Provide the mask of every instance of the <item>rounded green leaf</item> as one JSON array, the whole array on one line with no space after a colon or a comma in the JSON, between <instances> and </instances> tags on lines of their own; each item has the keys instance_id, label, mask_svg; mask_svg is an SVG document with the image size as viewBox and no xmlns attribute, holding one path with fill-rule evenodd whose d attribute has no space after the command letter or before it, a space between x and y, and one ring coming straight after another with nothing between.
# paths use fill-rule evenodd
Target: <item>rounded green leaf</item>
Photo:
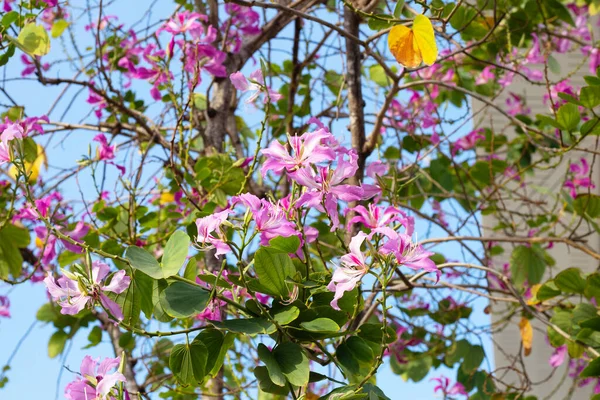
<instances>
[{"instance_id":1,"label":"rounded green leaf","mask_svg":"<svg viewBox=\"0 0 600 400\"><path fill-rule=\"evenodd\" d=\"M559 273L554 279L554 282L559 289L564 293L579 294L583 294L586 286L586 282L581 275L581 271L576 268L569 268Z\"/></svg>"},{"instance_id":2,"label":"rounded green leaf","mask_svg":"<svg viewBox=\"0 0 600 400\"><path fill-rule=\"evenodd\" d=\"M160 295L160 304L167 314L175 318L186 318L197 314L201 312L205 309L210 297L210 293L201 287L182 282L174 282L165 289Z\"/></svg>"},{"instance_id":3,"label":"rounded green leaf","mask_svg":"<svg viewBox=\"0 0 600 400\"><path fill-rule=\"evenodd\" d=\"M318 318L311 321L301 323L300 326L304 329L308 331L315 332L337 332L340 328L337 323L332 320L328 318Z\"/></svg>"},{"instance_id":4,"label":"rounded green leaf","mask_svg":"<svg viewBox=\"0 0 600 400\"><path fill-rule=\"evenodd\" d=\"M283 387L286 383L286 380L277 361L271 351L262 343L258 345L258 355L260 359L265 365L269 374L269 378L275 385Z\"/></svg>"},{"instance_id":5,"label":"rounded green leaf","mask_svg":"<svg viewBox=\"0 0 600 400\"><path fill-rule=\"evenodd\" d=\"M299 386L303 386L308 383L310 374L309 361L301 346L295 343L287 342L276 347L273 353L280 367L281 371L292 385Z\"/></svg>"},{"instance_id":6,"label":"rounded green leaf","mask_svg":"<svg viewBox=\"0 0 600 400\"><path fill-rule=\"evenodd\" d=\"M125 253L125 257L129 260L133 268L137 269L143 272L151 277L155 279L163 279L163 272L160 265L153 255L143 249L136 246L131 246L127 248Z\"/></svg>"},{"instance_id":7,"label":"rounded green leaf","mask_svg":"<svg viewBox=\"0 0 600 400\"><path fill-rule=\"evenodd\" d=\"M184 385L191 385L200 382L204 379L208 355L208 350L201 341L194 341L189 344L182 344L176 345L172 348L169 360L169 367L179 382Z\"/></svg>"},{"instance_id":8,"label":"rounded green leaf","mask_svg":"<svg viewBox=\"0 0 600 400\"><path fill-rule=\"evenodd\" d=\"M166 244L162 258L161 267L162 265L162 277L165 278L178 274L181 268L185 262L189 251L190 239L186 233L182 231L175 231L171 236Z\"/></svg>"}]
</instances>

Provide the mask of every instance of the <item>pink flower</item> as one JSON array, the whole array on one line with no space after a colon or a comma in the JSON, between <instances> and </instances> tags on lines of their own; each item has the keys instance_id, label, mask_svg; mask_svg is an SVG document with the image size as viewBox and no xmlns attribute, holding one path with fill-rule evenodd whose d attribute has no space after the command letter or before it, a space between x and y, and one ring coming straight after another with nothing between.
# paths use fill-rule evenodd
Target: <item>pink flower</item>
<instances>
[{"instance_id":1,"label":"pink flower","mask_svg":"<svg viewBox=\"0 0 600 400\"><path fill-rule=\"evenodd\" d=\"M362 223L364 226L373 230L379 228L387 227L391 223L395 221L401 221L407 228L409 232L408 234L412 234L414 224L414 220L412 217L408 217L407 214L393 206L389 206L385 209L374 204L368 204L368 209L361 205L348 209L348 211L352 211L356 213L356 215L348 221L348 227L355 223Z\"/></svg>"},{"instance_id":2,"label":"pink flower","mask_svg":"<svg viewBox=\"0 0 600 400\"><path fill-rule=\"evenodd\" d=\"M523 97L514 93L510 92L509 96L506 100L507 110L511 116L515 116L521 114L527 115L532 111L525 106Z\"/></svg>"},{"instance_id":3,"label":"pink flower","mask_svg":"<svg viewBox=\"0 0 600 400\"><path fill-rule=\"evenodd\" d=\"M290 174L290 177L298 183L308 189L301 196L296 203L297 207L307 206L308 207L314 207L321 211L325 211L331 220L332 224L331 230L333 231L339 226L338 204L339 200L347 202L361 200L365 198L363 187L345 184L341 183L355 174L358 167L356 163L357 157L355 151L349 151L350 161L343 160L343 154L338 157L336 170L333 170L329 167L317 167L317 173L313 168L305 167L298 170Z\"/></svg>"},{"instance_id":4,"label":"pink flower","mask_svg":"<svg viewBox=\"0 0 600 400\"><path fill-rule=\"evenodd\" d=\"M62 276L56 280L52 276L48 275L44 280L52 299L58 303L61 307L61 314L76 315L87 305L93 307L97 301L117 319L122 321L123 315L119 305L108 297L104 292L111 292L119 294L125 291L129 286L131 280L124 270L120 270L113 275L110 281L110 284L106 285L102 282L107 276L109 272L109 266L103 262L97 261L92 262L92 277L84 278L69 273L70 277Z\"/></svg>"},{"instance_id":5,"label":"pink flower","mask_svg":"<svg viewBox=\"0 0 600 400\"><path fill-rule=\"evenodd\" d=\"M156 34L158 35L160 32L165 31L170 33L173 35L181 34L185 33L189 31L203 31L203 27L199 20L207 21L207 17L198 13L187 11L182 12L178 13L171 19L165 23L162 27L157 30Z\"/></svg>"},{"instance_id":6,"label":"pink flower","mask_svg":"<svg viewBox=\"0 0 600 400\"><path fill-rule=\"evenodd\" d=\"M108 140L104 134L100 133L101 134L96 135L93 140L100 143L100 147L97 149L98 159L101 160L111 160L115 158L116 149L116 145L110 146L108 144Z\"/></svg>"},{"instance_id":7,"label":"pink flower","mask_svg":"<svg viewBox=\"0 0 600 400\"><path fill-rule=\"evenodd\" d=\"M6 163L11 161L10 152L9 153L9 148L5 143L0 141L0 165L2 165Z\"/></svg>"},{"instance_id":8,"label":"pink flower","mask_svg":"<svg viewBox=\"0 0 600 400\"><path fill-rule=\"evenodd\" d=\"M3 317L10 318L10 313L9 309L10 307L10 302L7 296L4 296L0 295L0 317Z\"/></svg>"},{"instance_id":9,"label":"pink flower","mask_svg":"<svg viewBox=\"0 0 600 400\"><path fill-rule=\"evenodd\" d=\"M323 143L327 140L333 139L332 134L323 129L318 129L317 131L304 133L302 136L288 136L288 140L292 153L292 155L279 141L275 140L265 149L260 151L266 158L260 171L264 177L269 170L279 174L284 170L291 172L303 167L325 161L332 161L335 157L335 152Z\"/></svg>"},{"instance_id":10,"label":"pink flower","mask_svg":"<svg viewBox=\"0 0 600 400\"><path fill-rule=\"evenodd\" d=\"M270 239L278 236L287 237L298 234L295 224L287 219L286 211L281 205L272 203L265 199L261 199L249 193L232 198L232 204L240 202L249 208L254 218L253 219L256 225L256 229L261 235L261 244L267 245Z\"/></svg>"},{"instance_id":11,"label":"pink flower","mask_svg":"<svg viewBox=\"0 0 600 400\"><path fill-rule=\"evenodd\" d=\"M483 135L484 129L479 129L473 131L457 140L452 147L452 156L456 155L459 149L462 150L468 150L474 148L479 140L485 139L485 136Z\"/></svg>"},{"instance_id":12,"label":"pink flower","mask_svg":"<svg viewBox=\"0 0 600 400\"><path fill-rule=\"evenodd\" d=\"M102 118L104 108L107 108L108 104L105 98L101 96L92 89L90 87L88 97L86 101L89 104L95 107L95 111L94 112L97 118Z\"/></svg>"},{"instance_id":13,"label":"pink flower","mask_svg":"<svg viewBox=\"0 0 600 400\"><path fill-rule=\"evenodd\" d=\"M478 85L483 85L487 83L491 80L493 81L495 79L495 75L492 71L494 68L494 66L489 65L484 68L480 74L478 74L475 80L475 84Z\"/></svg>"},{"instance_id":14,"label":"pink flower","mask_svg":"<svg viewBox=\"0 0 600 400\"><path fill-rule=\"evenodd\" d=\"M441 391L444 396L461 395L468 397L468 393L464 387L461 383L457 382L452 386L450 386L450 379L444 376L439 377L430 379L438 382L438 385L434 387L434 393Z\"/></svg>"},{"instance_id":15,"label":"pink flower","mask_svg":"<svg viewBox=\"0 0 600 400\"><path fill-rule=\"evenodd\" d=\"M366 175L371 178L375 180L377 176L385 176L387 173L389 169L388 165L379 160L378 160L371 162L366 168Z\"/></svg>"},{"instance_id":16,"label":"pink flower","mask_svg":"<svg viewBox=\"0 0 600 400\"><path fill-rule=\"evenodd\" d=\"M574 199L577 195L577 188L588 188L592 189L596 187L589 177L589 166L585 158L580 159L580 165L576 163L572 163L570 166L570 173L572 174L572 178L564 182L564 187L568 188L571 195Z\"/></svg>"},{"instance_id":17,"label":"pink flower","mask_svg":"<svg viewBox=\"0 0 600 400\"><path fill-rule=\"evenodd\" d=\"M201 250L217 249L214 256L218 258L219 255L225 254L231 251L230 247L226 242L225 236L219 227L226 221L228 216L231 211L228 209L205 217L197 219L196 223L198 234L196 238L196 242L200 247ZM214 232L218 233L216 237L211 234Z\"/></svg>"},{"instance_id":18,"label":"pink flower","mask_svg":"<svg viewBox=\"0 0 600 400\"><path fill-rule=\"evenodd\" d=\"M80 369L81 376L77 377L74 381L69 383L65 388L65 397L69 400L80 400L107 399L105 398L113 399L118 395L115 386L118 382L126 382L125 376L119 372L114 372L109 375L109 371L120 366L121 358L106 358L98 365L98 359L94 360L91 356L85 356L82 362Z\"/></svg>"},{"instance_id":19,"label":"pink flower","mask_svg":"<svg viewBox=\"0 0 600 400\"><path fill-rule=\"evenodd\" d=\"M555 349L549 360L549 365L555 368L556 368L564 363L565 358L568 353L566 345L563 345L556 348Z\"/></svg>"},{"instance_id":20,"label":"pink flower","mask_svg":"<svg viewBox=\"0 0 600 400\"><path fill-rule=\"evenodd\" d=\"M269 102L276 102L282 98L283 96L266 85L265 84L261 69L257 69L249 75L250 83L241 72L237 72L230 75L230 80L235 88L243 92L250 92L251 94L246 101L246 103L253 103L263 91L269 94L263 97L263 103L266 104Z\"/></svg>"},{"instance_id":21,"label":"pink flower","mask_svg":"<svg viewBox=\"0 0 600 400\"><path fill-rule=\"evenodd\" d=\"M390 239L380 248L381 254L394 254L399 265L407 267L416 270L424 270L430 272L435 272L438 278L442 274L435 264L430 258L434 253L424 250L421 245L414 243L409 235L405 234L400 234L390 229L377 229L376 231L385 234Z\"/></svg>"},{"instance_id":22,"label":"pink flower","mask_svg":"<svg viewBox=\"0 0 600 400\"><path fill-rule=\"evenodd\" d=\"M589 63L589 69L590 73L595 74L597 70L600 65L600 48L596 47L589 46L585 46L580 50L590 58Z\"/></svg>"},{"instance_id":23,"label":"pink flower","mask_svg":"<svg viewBox=\"0 0 600 400\"><path fill-rule=\"evenodd\" d=\"M329 284L328 283L327 289L335 292L334 297L330 304L334 309L339 310L338 301L346 291L351 291L368 271L368 267L365 262L365 257L359 249L367 236L364 232L360 232L352 238L349 247L351 252L341 257L342 266L336 269Z\"/></svg>"},{"instance_id":24,"label":"pink flower","mask_svg":"<svg viewBox=\"0 0 600 400\"><path fill-rule=\"evenodd\" d=\"M30 57L24 54L22 54L20 58L21 58L22 63L25 64L25 67L21 73L21 76L24 77L32 74L36 72L37 68L35 63L31 61ZM44 72L45 71L49 70L51 64L47 63L43 63L45 64L41 64L41 68ZM39 61L39 57L37 57L38 59Z\"/></svg>"}]
</instances>

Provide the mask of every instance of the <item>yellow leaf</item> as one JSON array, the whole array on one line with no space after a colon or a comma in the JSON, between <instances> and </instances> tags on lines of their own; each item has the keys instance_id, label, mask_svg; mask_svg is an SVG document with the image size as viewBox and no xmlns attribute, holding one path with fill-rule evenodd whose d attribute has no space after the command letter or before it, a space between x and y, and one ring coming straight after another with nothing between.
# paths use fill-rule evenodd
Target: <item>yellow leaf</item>
<instances>
[{"instance_id":1,"label":"yellow leaf","mask_svg":"<svg viewBox=\"0 0 600 400\"><path fill-rule=\"evenodd\" d=\"M540 302L537 298L537 293L542 285L540 284L534 284L536 285L532 285L530 290L531 294L532 297L528 300L527 299L527 304L530 305L534 305L540 303Z\"/></svg>"},{"instance_id":2,"label":"yellow leaf","mask_svg":"<svg viewBox=\"0 0 600 400\"><path fill-rule=\"evenodd\" d=\"M47 160L44 148L38 144L37 147L37 157L33 163L27 162L24 163L26 172L29 176L28 182L32 184L36 182L40 172L43 167L47 169ZM17 172L17 167L13 164L10 168L8 172L9 176L14 180L16 180Z\"/></svg>"},{"instance_id":3,"label":"yellow leaf","mask_svg":"<svg viewBox=\"0 0 600 400\"><path fill-rule=\"evenodd\" d=\"M42 56L48 54L50 47L50 40L47 32L42 25L36 25L35 23L31 23L24 26L17 38L15 44L23 51L33 56Z\"/></svg>"},{"instance_id":4,"label":"yellow leaf","mask_svg":"<svg viewBox=\"0 0 600 400\"><path fill-rule=\"evenodd\" d=\"M167 192L163 192L160 196L159 204L164 205L170 203L172 203L174 200L174 195L171 193Z\"/></svg>"},{"instance_id":5,"label":"yellow leaf","mask_svg":"<svg viewBox=\"0 0 600 400\"><path fill-rule=\"evenodd\" d=\"M523 344L524 352L525 356L528 356L531 352L532 348L533 334L533 330L530 322L527 318L523 317L519 323L520 332L521 338Z\"/></svg>"},{"instance_id":6,"label":"yellow leaf","mask_svg":"<svg viewBox=\"0 0 600 400\"><path fill-rule=\"evenodd\" d=\"M438 57L438 52L433 29L430 19L423 15L419 15L414 18L412 29L402 25L393 26L388 36L388 47L398 62L404 66L410 68L414 68L419 66L423 62L427 65L433 65Z\"/></svg>"}]
</instances>

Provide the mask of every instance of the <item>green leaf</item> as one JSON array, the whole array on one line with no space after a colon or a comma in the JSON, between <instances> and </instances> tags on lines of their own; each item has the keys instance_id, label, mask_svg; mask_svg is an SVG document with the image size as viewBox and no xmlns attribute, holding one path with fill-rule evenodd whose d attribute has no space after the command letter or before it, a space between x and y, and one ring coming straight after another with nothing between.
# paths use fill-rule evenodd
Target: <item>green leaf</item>
<instances>
[{"instance_id":1,"label":"green leaf","mask_svg":"<svg viewBox=\"0 0 600 400\"><path fill-rule=\"evenodd\" d=\"M287 278L293 276L295 272L295 268L291 259L288 255L266 247L262 247L255 253L254 260L254 268L258 277L259 282L261 286L268 290L269 294L285 298L289 297L290 290L286 281Z\"/></svg>"},{"instance_id":2,"label":"green leaf","mask_svg":"<svg viewBox=\"0 0 600 400\"><path fill-rule=\"evenodd\" d=\"M579 325L583 328L589 328L595 331L600 332L600 317L593 317L582 321Z\"/></svg>"},{"instance_id":3,"label":"green leaf","mask_svg":"<svg viewBox=\"0 0 600 400\"><path fill-rule=\"evenodd\" d=\"M186 232L180 231L175 231L169 239L165 247L161 262L163 278L167 278L178 274L187 257L190 243L190 239Z\"/></svg>"},{"instance_id":4,"label":"green leaf","mask_svg":"<svg viewBox=\"0 0 600 400\"><path fill-rule=\"evenodd\" d=\"M600 357L593 360L592 360L588 366L583 370L579 376L582 378L600 376Z\"/></svg>"},{"instance_id":5,"label":"green leaf","mask_svg":"<svg viewBox=\"0 0 600 400\"><path fill-rule=\"evenodd\" d=\"M396 4L393 14L396 19L400 19L402 15L402 11L404 6L405 0L399 0Z\"/></svg>"},{"instance_id":6,"label":"green leaf","mask_svg":"<svg viewBox=\"0 0 600 400\"><path fill-rule=\"evenodd\" d=\"M573 208L578 215L586 216L592 218L596 218L600 216L600 196L593 194L582 193L577 195L577 196L573 201Z\"/></svg>"},{"instance_id":7,"label":"green leaf","mask_svg":"<svg viewBox=\"0 0 600 400\"><path fill-rule=\"evenodd\" d=\"M536 299L542 301L548 300L561 294L561 291L557 287L555 283L552 280L545 283L541 286L536 294Z\"/></svg>"},{"instance_id":8,"label":"green leaf","mask_svg":"<svg viewBox=\"0 0 600 400\"><path fill-rule=\"evenodd\" d=\"M587 84L593 86L599 86L600 84L600 77L590 76L584 76L584 79Z\"/></svg>"},{"instance_id":9,"label":"green leaf","mask_svg":"<svg viewBox=\"0 0 600 400\"><path fill-rule=\"evenodd\" d=\"M301 323L300 326L304 329L313 332L338 332L340 328L337 323L332 320L328 318L318 318L311 321Z\"/></svg>"},{"instance_id":10,"label":"green leaf","mask_svg":"<svg viewBox=\"0 0 600 400\"><path fill-rule=\"evenodd\" d=\"M63 19L59 19L54 22L51 29L51 35L53 38L57 38L61 36L67 27L70 25L69 22Z\"/></svg>"},{"instance_id":11,"label":"green leaf","mask_svg":"<svg viewBox=\"0 0 600 400\"><path fill-rule=\"evenodd\" d=\"M287 342L279 345L274 349L273 354L280 367L281 371L292 385L299 386L303 386L308 383L310 370L309 365L309 360L301 346L295 343Z\"/></svg>"},{"instance_id":12,"label":"green leaf","mask_svg":"<svg viewBox=\"0 0 600 400\"><path fill-rule=\"evenodd\" d=\"M600 119L596 118L593 118L583 123L580 130L583 136L584 135L600 135Z\"/></svg>"},{"instance_id":13,"label":"green leaf","mask_svg":"<svg viewBox=\"0 0 600 400\"><path fill-rule=\"evenodd\" d=\"M372 81L381 87L388 87L391 82L382 66L378 64L375 64L369 67L369 76Z\"/></svg>"},{"instance_id":14,"label":"green leaf","mask_svg":"<svg viewBox=\"0 0 600 400\"><path fill-rule=\"evenodd\" d=\"M554 282L559 289L564 293L577 294L583 294L586 286L586 281L582 278L580 270L576 268L569 268L559 273L555 278Z\"/></svg>"},{"instance_id":15,"label":"green leaf","mask_svg":"<svg viewBox=\"0 0 600 400\"><path fill-rule=\"evenodd\" d=\"M346 344L351 352L353 356L359 363L368 364L372 364L375 356L371 347L367 343L366 341L357 336L352 336L346 340Z\"/></svg>"},{"instance_id":16,"label":"green leaf","mask_svg":"<svg viewBox=\"0 0 600 400\"><path fill-rule=\"evenodd\" d=\"M236 319L221 321L210 321L211 324L217 328L226 330L232 332L250 335L261 334L270 334L276 331L275 326L267 320L260 318L251 318L249 319Z\"/></svg>"},{"instance_id":17,"label":"green leaf","mask_svg":"<svg viewBox=\"0 0 600 400\"><path fill-rule=\"evenodd\" d=\"M265 365L269 374L270 379L275 385L283 387L286 383L286 379L275 357L271 352L263 343L258 345L258 355L260 359Z\"/></svg>"},{"instance_id":18,"label":"green leaf","mask_svg":"<svg viewBox=\"0 0 600 400\"><path fill-rule=\"evenodd\" d=\"M214 376L218 373L222 366L227 352L233 343L234 335L230 334L224 334L219 330L212 328L207 328L200 332L194 340L197 341L201 341L208 350L207 361L205 373L209 375Z\"/></svg>"},{"instance_id":19,"label":"green leaf","mask_svg":"<svg viewBox=\"0 0 600 400\"><path fill-rule=\"evenodd\" d=\"M599 105L600 105L600 92L598 88L588 87L583 87L580 92L580 102L586 107L591 109Z\"/></svg>"},{"instance_id":20,"label":"green leaf","mask_svg":"<svg viewBox=\"0 0 600 400\"><path fill-rule=\"evenodd\" d=\"M54 358L63 352L68 336L66 333L61 330L57 331L50 337L48 345L48 355L50 358Z\"/></svg>"},{"instance_id":21,"label":"green leaf","mask_svg":"<svg viewBox=\"0 0 600 400\"><path fill-rule=\"evenodd\" d=\"M155 279L163 279L163 272L160 265L153 255L143 249L136 246L131 246L126 249L125 256L131 263L132 267L139 270L143 272L149 276Z\"/></svg>"},{"instance_id":22,"label":"green leaf","mask_svg":"<svg viewBox=\"0 0 600 400\"><path fill-rule=\"evenodd\" d=\"M23 260L21 253L19 249L27 247L30 241L29 233L26 229L7 223L0 231L0 278L7 279L11 274L15 279L21 275Z\"/></svg>"},{"instance_id":23,"label":"green leaf","mask_svg":"<svg viewBox=\"0 0 600 400\"><path fill-rule=\"evenodd\" d=\"M102 336L103 330L99 327L101 326L94 326L88 335L88 340L90 343L83 348L86 349L99 345L102 340Z\"/></svg>"},{"instance_id":24,"label":"green leaf","mask_svg":"<svg viewBox=\"0 0 600 400\"><path fill-rule=\"evenodd\" d=\"M8 28L10 25L18 20L20 15L17 11L10 11L2 16L1 21L1 23L4 28Z\"/></svg>"},{"instance_id":25,"label":"green leaf","mask_svg":"<svg viewBox=\"0 0 600 400\"><path fill-rule=\"evenodd\" d=\"M259 387L262 392L269 393L281 396L286 396L290 390L287 386L283 387L276 385L272 382L270 378L269 373L266 367L261 366L255 368L253 372L259 383Z\"/></svg>"},{"instance_id":26,"label":"green leaf","mask_svg":"<svg viewBox=\"0 0 600 400\"><path fill-rule=\"evenodd\" d=\"M198 286L182 282L174 282L167 287L160 295L160 303L166 313L172 317L182 319L198 314L203 311L206 307L210 298L210 293L206 290Z\"/></svg>"},{"instance_id":27,"label":"green leaf","mask_svg":"<svg viewBox=\"0 0 600 400\"><path fill-rule=\"evenodd\" d=\"M291 305L283 308L277 311L273 314L273 318L280 326L286 325L294 321L300 315L300 310L295 306Z\"/></svg>"},{"instance_id":28,"label":"green leaf","mask_svg":"<svg viewBox=\"0 0 600 400\"><path fill-rule=\"evenodd\" d=\"M198 274L198 267L197 262L195 257L191 257L186 265L183 276L186 279L191 281L195 281L196 277Z\"/></svg>"},{"instance_id":29,"label":"green leaf","mask_svg":"<svg viewBox=\"0 0 600 400\"><path fill-rule=\"evenodd\" d=\"M42 56L48 54L50 47L50 40L46 30L42 25L37 25L34 23L30 23L25 25L19 34L15 43L21 50L33 56Z\"/></svg>"},{"instance_id":30,"label":"green leaf","mask_svg":"<svg viewBox=\"0 0 600 400\"><path fill-rule=\"evenodd\" d=\"M208 350L202 342L194 340L189 344L182 344L176 345L172 348L169 360L169 367L179 382L184 385L192 385L203 380L205 375L205 369L207 364Z\"/></svg>"},{"instance_id":31,"label":"green leaf","mask_svg":"<svg viewBox=\"0 0 600 400\"><path fill-rule=\"evenodd\" d=\"M384 29L391 28L395 24L393 20L393 16L388 15L384 14L378 14L374 16L376 17L369 18L368 23L369 28L375 31L379 31Z\"/></svg>"},{"instance_id":32,"label":"green leaf","mask_svg":"<svg viewBox=\"0 0 600 400\"><path fill-rule=\"evenodd\" d=\"M577 105L571 103L567 103L560 107L557 113L557 121L563 129L570 131L574 131L577 127L580 121L580 115L579 110Z\"/></svg>"},{"instance_id":33,"label":"green leaf","mask_svg":"<svg viewBox=\"0 0 600 400\"><path fill-rule=\"evenodd\" d=\"M466 353L462 363L461 368L465 373L470 373L477 369L481 364L484 358L485 354L483 348L479 345L474 345L476 346L471 345L470 351Z\"/></svg>"},{"instance_id":34,"label":"green leaf","mask_svg":"<svg viewBox=\"0 0 600 400\"><path fill-rule=\"evenodd\" d=\"M285 237L279 236L274 238L269 241L269 248L275 249L285 253L296 253L300 245L300 240L297 236L293 235L294 236Z\"/></svg>"},{"instance_id":35,"label":"green leaf","mask_svg":"<svg viewBox=\"0 0 600 400\"><path fill-rule=\"evenodd\" d=\"M544 254L545 252L537 245L532 245L531 247L523 246L516 246L511 255L510 263L513 282L518 286L522 286L526 279L530 285L539 283L541 280L545 271L546 265Z\"/></svg>"},{"instance_id":36,"label":"green leaf","mask_svg":"<svg viewBox=\"0 0 600 400\"><path fill-rule=\"evenodd\" d=\"M585 293L586 297L590 298L594 297L598 301L600 301L600 274L595 273L588 276L586 280L586 286Z\"/></svg>"}]
</instances>

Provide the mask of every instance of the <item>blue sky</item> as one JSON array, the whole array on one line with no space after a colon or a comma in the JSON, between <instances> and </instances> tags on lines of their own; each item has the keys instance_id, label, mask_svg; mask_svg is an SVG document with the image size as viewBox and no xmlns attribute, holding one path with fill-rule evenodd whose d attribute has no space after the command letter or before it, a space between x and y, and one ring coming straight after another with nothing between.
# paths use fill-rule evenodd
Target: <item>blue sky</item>
<instances>
[{"instance_id":1,"label":"blue sky","mask_svg":"<svg viewBox=\"0 0 600 400\"><path fill-rule=\"evenodd\" d=\"M47 342L54 330L52 326L36 323L23 341L24 335L30 328L39 307L47 301L44 285L26 283L13 288L4 285L0 286L0 294L10 294L12 318L0 320L0 367L5 364L19 343L23 340L17 354L10 364L9 381L6 387L0 391L0 399L47 399L62 398L63 388L74 376L65 367L77 371L82 358L87 354L97 357L113 356L112 349L106 338L99 346L85 350L81 349L87 344L87 331L78 332L63 356L50 360L47 355ZM36 82L6 82L5 87L18 103L26 105L28 115L44 115L60 91L57 87L42 88ZM385 366L378 375L378 384L391 399L433 399L431 377L440 375L441 371L434 371L420 383L404 382L400 377L395 375ZM92 137L90 132L76 131L71 134L79 136L63 140L64 136L53 139L47 150L50 163L55 167L70 167L87 152L87 147ZM124 0L112 3L108 14L115 14L126 24L138 20L141 16L132 12L132 6L140 3L133 0ZM79 118L90 111L83 94L75 103L67 119L77 123ZM172 1L161 0L156 3L150 21L169 14L173 11ZM478 325L489 324L489 319L482 311L488 302L478 300L472 321ZM5 69L6 78L20 75L22 65L18 57L14 57ZM71 97L75 94L75 88L65 93L65 98L60 102L51 119L58 120ZM79 200L78 184L73 181L64 186L66 199ZM445 251L457 253L459 249L453 244L445 244ZM53 40L53 51L61 52L60 40ZM491 354L491 341L484 341L486 353ZM82 178L79 183L84 190L92 188ZM53 66L50 75L59 69L66 69L65 65ZM77 35L84 39L86 34L80 25ZM433 236L441 236L442 232L434 230L429 233ZM427 226L420 225L417 231L427 232ZM143 85L141 90L147 93L149 86ZM250 65L245 72L253 70ZM5 99L1 99L0 103L5 104Z\"/></svg>"}]
</instances>

